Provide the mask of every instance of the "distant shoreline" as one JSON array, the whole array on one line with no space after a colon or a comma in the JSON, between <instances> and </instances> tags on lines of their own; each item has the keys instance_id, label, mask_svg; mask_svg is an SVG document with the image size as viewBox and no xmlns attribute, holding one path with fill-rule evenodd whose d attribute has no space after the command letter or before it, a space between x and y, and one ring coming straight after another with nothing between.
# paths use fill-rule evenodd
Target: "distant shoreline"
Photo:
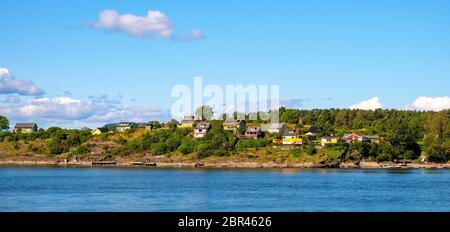
<instances>
[{"instance_id":1,"label":"distant shoreline","mask_svg":"<svg viewBox=\"0 0 450 232\"><path fill-rule=\"evenodd\" d=\"M197 167L198 163L194 162L164 162L156 163L156 166L150 167L135 165L131 162L118 162L114 165L95 166L90 162L86 161L74 162L67 162L69 163L54 161L39 161L25 160L21 161L15 160L0 160L0 167L86 167L95 168L99 167L118 168L133 168L152 169L163 168L214 168L247 169L274 169L278 168L307 169L384 169L450 169L450 164L423 164L411 163L403 165L402 166L394 163L361 162L359 166L357 166L351 163L343 163L340 167L334 168L318 167L312 163L276 163L268 162L264 163L254 162L208 162L202 163L202 167Z\"/></svg>"}]
</instances>

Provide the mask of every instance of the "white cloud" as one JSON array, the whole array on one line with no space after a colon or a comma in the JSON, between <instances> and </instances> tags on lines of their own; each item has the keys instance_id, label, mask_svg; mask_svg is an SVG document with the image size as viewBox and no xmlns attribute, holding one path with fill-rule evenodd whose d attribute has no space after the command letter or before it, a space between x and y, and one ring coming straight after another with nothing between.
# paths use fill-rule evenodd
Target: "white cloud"
<instances>
[{"instance_id":1,"label":"white cloud","mask_svg":"<svg viewBox=\"0 0 450 232\"><path fill-rule=\"evenodd\" d=\"M199 30L196 29L192 30L190 34L185 35L175 38L177 40L182 41L186 41L199 40L204 39L207 37Z\"/></svg>"},{"instance_id":2,"label":"white cloud","mask_svg":"<svg viewBox=\"0 0 450 232\"><path fill-rule=\"evenodd\" d=\"M42 89L38 88L33 82L29 81L18 80L13 77L10 73L8 69L4 68L0 68L0 94L13 94L15 93L21 95L26 95L30 96L41 95L45 93Z\"/></svg>"},{"instance_id":3,"label":"white cloud","mask_svg":"<svg viewBox=\"0 0 450 232\"><path fill-rule=\"evenodd\" d=\"M67 97L60 97L51 99L47 98L43 98L33 99L20 106L17 110L18 115L28 117L37 117L54 118L75 119L79 119L87 117L90 115L93 109L93 105L88 102L81 102L80 100L74 99Z\"/></svg>"},{"instance_id":4,"label":"white cloud","mask_svg":"<svg viewBox=\"0 0 450 232\"><path fill-rule=\"evenodd\" d=\"M369 110L374 110L378 109L383 108L383 106L378 97L373 97L373 98L361 102L356 104L349 107L351 109Z\"/></svg>"},{"instance_id":5,"label":"white cloud","mask_svg":"<svg viewBox=\"0 0 450 232\"><path fill-rule=\"evenodd\" d=\"M409 104L406 108L410 110L427 111L440 111L448 109L450 109L450 97L446 96L442 97L433 97L421 96L423 97L418 97L413 103Z\"/></svg>"},{"instance_id":6,"label":"white cloud","mask_svg":"<svg viewBox=\"0 0 450 232\"><path fill-rule=\"evenodd\" d=\"M149 10L145 16L139 16L131 14L119 14L116 10L108 9L99 13L98 21L87 25L92 28L108 31L113 31L122 32L134 37L151 38L171 38L179 40L196 40L205 38L201 31L195 29L188 35L178 37L174 36L174 32L175 28L174 25L168 17L162 12L153 10Z\"/></svg>"},{"instance_id":7,"label":"white cloud","mask_svg":"<svg viewBox=\"0 0 450 232\"><path fill-rule=\"evenodd\" d=\"M20 98L14 95L12 95L8 97L3 101L3 103L12 104L17 104L21 102Z\"/></svg>"},{"instance_id":8,"label":"white cloud","mask_svg":"<svg viewBox=\"0 0 450 232\"><path fill-rule=\"evenodd\" d=\"M108 122L128 121L132 121L139 122L146 121L150 119L165 117L164 119L168 119L168 112L164 112L163 110L159 109L146 108L136 107L123 106L121 107L113 108L108 110L103 113L99 114L94 114L85 120L91 122L103 122L101 123Z\"/></svg>"},{"instance_id":9,"label":"white cloud","mask_svg":"<svg viewBox=\"0 0 450 232\"><path fill-rule=\"evenodd\" d=\"M0 115L5 115L13 121L35 121L40 123L43 127L56 124L63 127L69 125L69 127L76 127L82 125L92 125L99 126L108 123L123 121L134 121L138 122L158 119L163 120L168 119L168 112L158 109L125 106L118 104L110 104L105 101L101 102L93 100L87 100L85 101L68 97L59 97L55 98L40 98L32 99L22 104L10 105L0 105Z\"/></svg>"}]
</instances>

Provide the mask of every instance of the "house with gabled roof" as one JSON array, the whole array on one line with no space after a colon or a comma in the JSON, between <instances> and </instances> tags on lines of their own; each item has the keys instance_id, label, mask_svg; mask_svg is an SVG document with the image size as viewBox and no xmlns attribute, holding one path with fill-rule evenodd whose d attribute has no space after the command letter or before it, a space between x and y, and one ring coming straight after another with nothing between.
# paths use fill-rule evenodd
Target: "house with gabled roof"
<instances>
[{"instance_id":1,"label":"house with gabled roof","mask_svg":"<svg viewBox=\"0 0 450 232\"><path fill-rule=\"evenodd\" d=\"M324 146L327 144L335 144L339 142L339 137L337 136L324 136L322 137L321 138L321 145Z\"/></svg>"},{"instance_id":2,"label":"house with gabled roof","mask_svg":"<svg viewBox=\"0 0 450 232\"><path fill-rule=\"evenodd\" d=\"M93 129L91 132L92 135L99 135L107 133L110 133L111 132L108 128L104 127L100 127Z\"/></svg>"},{"instance_id":3,"label":"house with gabled roof","mask_svg":"<svg viewBox=\"0 0 450 232\"><path fill-rule=\"evenodd\" d=\"M211 124L207 122L198 122L194 130L194 138L198 139L202 138L208 133L211 128Z\"/></svg>"},{"instance_id":4,"label":"house with gabled roof","mask_svg":"<svg viewBox=\"0 0 450 232\"><path fill-rule=\"evenodd\" d=\"M35 123L16 123L15 127L14 128L14 132L19 133L32 133L37 132L38 128L37 124Z\"/></svg>"},{"instance_id":5,"label":"house with gabled roof","mask_svg":"<svg viewBox=\"0 0 450 232\"><path fill-rule=\"evenodd\" d=\"M268 123L270 124L265 124L261 125L261 130L264 132L275 133L279 133L283 132L283 131L285 127L285 123Z\"/></svg>"},{"instance_id":6,"label":"house with gabled roof","mask_svg":"<svg viewBox=\"0 0 450 232\"><path fill-rule=\"evenodd\" d=\"M349 134L346 134L344 135L342 140L345 142L356 142L354 141L362 142L366 142L381 143L382 141L382 139L377 135L360 135L353 133Z\"/></svg>"},{"instance_id":7,"label":"house with gabled roof","mask_svg":"<svg viewBox=\"0 0 450 232\"><path fill-rule=\"evenodd\" d=\"M363 136L353 133L349 134L344 134L344 136L342 138L343 141L348 143L353 142L365 142L365 138Z\"/></svg>"},{"instance_id":8,"label":"house with gabled roof","mask_svg":"<svg viewBox=\"0 0 450 232\"><path fill-rule=\"evenodd\" d=\"M282 144L288 145L297 144L301 144L303 143L303 139L301 135L301 133L299 129L287 129L283 132L282 139Z\"/></svg>"},{"instance_id":9,"label":"house with gabled roof","mask_svg":"<svg viewBox=\"0 0 450 232\"><path fill-rule=\"evenodd\" d=\"M118 123L116 127L116 131L120 132L124 132L131 129L137 129L139 125L137 123L131 122L121 122L119 123Z\"/></svg>"},{"instance_id":10,"label":"house with gabled roof","mask_svg":"<svg viewBox=\"0 0 450 232\"><path fill-rule=\"evenodd\" d=\"M382 138L380 136L376 135L367 135L365 136L364 136L367 140L368 141L372 143L378 143L378 144L383 142Z\"/></svg>"},{"instance_id":11,"label":"house with gabled roof","mask_svg":"<svg viewBox=\"0 0 450 232\"><path fill-rule=\"evenodd\" d=\"M262 136L261 128L259 127L248 127L244 134L243 138L256 139Z\"/></svg>"},{"instance_id":12,"label":"house with gabled roof","mask_svg":"<svg viewBox=\"0 0 450 232\"><path fill-rule=\"evenodd\" d=\"M223 122L223 129L227 131L239 131L245 127L245 122L244 120L240 120L228 119Z\"/></svg>"},{"instance_id":13,"label":"house with gabled roof","mask_svg":"<svg viewBox=\"0 0 450 232\"><path fill-rule=\"evenodd\" d=\"M184 116L183 119L178 126L180 128L194 128L197 122L201 122L202 121L200 117L196 116Z\"/></svg>"}]
</instances>

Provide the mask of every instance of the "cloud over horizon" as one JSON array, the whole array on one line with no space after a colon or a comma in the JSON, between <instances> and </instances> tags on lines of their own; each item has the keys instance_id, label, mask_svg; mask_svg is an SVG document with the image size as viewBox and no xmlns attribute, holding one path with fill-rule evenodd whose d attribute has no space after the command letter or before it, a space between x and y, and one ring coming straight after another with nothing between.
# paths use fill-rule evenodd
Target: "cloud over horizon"
<instances>
[{"instance_id":1,"label":"cloud over horizon","mask_svg":"<svg viewBox=\"0 0 450 232\"><path fill-rule=\"evenodd\" d=\"M406 106L406 108L410 110L425 111L440 111L448 109L450 109L450 97L446 96L440 97L432 97L422 96L417 98L414 102Z\"/></svg>"},{"instance_id":2,"label":"cloud over horizon","mask_svg":"<svg viewBox=\"0 0 450 232\"><path fill-rule=\"evenodd\" d=\"M167 16L160 11L154 10L149 10L145 16L140 16L127 13L125 14L120 14L115 10L111 9L107 9L100 12L98 16L98 21L86 24L89 28L98 29L106 31L112 31L125 33L131 36L149 39L154 38L164 38L184 41L188 41L204 39L205 37L201 31L197 29L193 29L189 34L179 36L175 35L175 26Z\"/></svg>"},{"instance_id":3,"label":"cloud over horizon","mask_svg":"<svg viewBox=\"0 0 450 232\"><path fill-rule=\"evenodd\" d=\"M102 101L98 101L97 99L81 100L69 97L57 97L55 98L38 98L29 100L21 104L4 104L0 105L0 115L5 115L13 121L28 121L32 120L47 126L57 123L62 125L72 125L76 124L83 125L92 125L99 126L108 123L123 121L133 121L140 122L157 119L164 120L168 118L168 111L150 108L124 106L115 102L112 103L106 100ZM107 99L103 95L102 99Z\"/></svg>"},{"instance_id":4,"label":"cloud over horizon","mask_svg":"<svg viewBox=\"0 0 450 232\"><path fill-rule=\"evenodd\" d=\"M10 73L8 69L4 68L0 68L0 94L17 94L27 96L35 96L45 94L45 91L36 86L32 81L27 81L15 79Z\"/></svg>"},{"instance_id":5,"label":"cloud over horizon","mask_svg":"<svg viewBox=\"0 0 450 232\"><path fill-rule=\"evenodd\" d=\"M349 107L351 109L368 110L374 110L378 109L383 108L383 106L378 97L373 97L373 98L360 102Z\"/></svg>"}]
</instances>

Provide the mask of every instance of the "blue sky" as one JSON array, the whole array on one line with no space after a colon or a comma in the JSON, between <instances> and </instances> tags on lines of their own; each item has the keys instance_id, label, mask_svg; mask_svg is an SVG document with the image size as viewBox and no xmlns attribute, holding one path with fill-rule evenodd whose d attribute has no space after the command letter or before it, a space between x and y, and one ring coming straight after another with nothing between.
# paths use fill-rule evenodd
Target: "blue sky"
<instances>
[{"instance_id":1,"label":"blue sky","mask_svg":"<svg viewBox=\"0 0 450 232\"><path fill-rule=\"evenodd\" d=\"M168 110L174 99L169 96L172 86L179 84L192 84L193 76L202 76L207 84L280 84L282 100L294 99L303 100L299 108L345 108L375 97L383 107L403 109L416 102L419 97L427 97L414 107L419 110L424 105L435 105L440 109L449 106L450 66L450 1L401 1L397 0L351 1L168 1L157 0L151 1L35 1L1 0L0 5L0 68L7 69L10 76L18 80L29 80L46 94L22 94L0 90L0 114L9 116L13 121L32 119L47 125L62 123L70 127L85 125L84 120L92 114L88 109L72 112L59 113L48 109L24 115L23 107L35 99L45 98L50 102L62 102L54 99L64 98L80 101L78 105L97 100L106 108L114 107L119 111L129 107L144 114L143 119L167 117L162 112ZM138 16L146 16L149 10L162 12L171 22L173 31L170 37L152 38L132 35L120 29L110 30L93 26L99 19L99 13L107 9L113 10L121 15L126 13ZM91 120L88 126L118 119L97 116L98 120ZM202 38L183 39L191 34L192 30L200 30ZM104 108L103 116L111 112ZM13 104L12 98L20 100Z\"/></svg>"}]
</instances>

